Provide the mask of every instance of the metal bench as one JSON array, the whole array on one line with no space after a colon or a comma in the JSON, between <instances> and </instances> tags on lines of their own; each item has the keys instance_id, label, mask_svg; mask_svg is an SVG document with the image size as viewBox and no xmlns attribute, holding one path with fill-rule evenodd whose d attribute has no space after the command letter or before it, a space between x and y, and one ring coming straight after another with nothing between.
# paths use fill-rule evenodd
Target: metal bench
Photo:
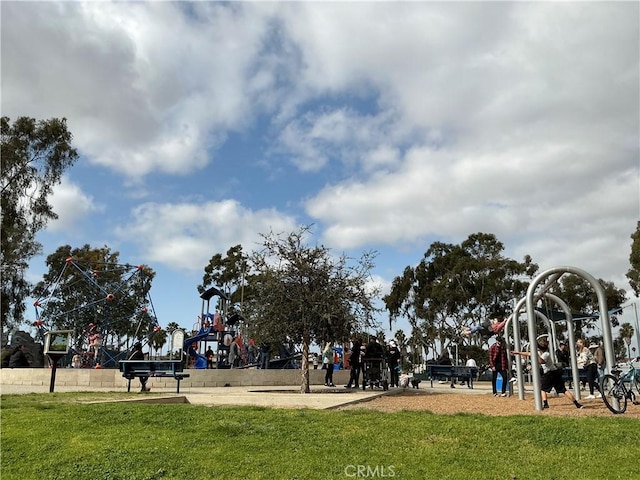
<instances>
[{"instance_id":1,"label":"metal bench","mask_svg":"<svg viewBox=\"0 0 640 480\"><path fill-rule=\"evenodd\" d=\"M573 379L572 374L572 370L570 367L566 367L564 368L563 369L563 379L565 382L569 382L569 385L572 385ZM579 381L582 382L587 382L587 374L586 369L580 368L578 370Z\"/></svg>"},{"instance_id":2,"label":"metal bench","mask_svg":"<svg viewBox=\"0 0 640 480\"><path fill-rule=\"evenodd\" d=\"M444 377L449 379L454 378L468 382L469 388L473 389L473 381L477 373L477 367L458 366L448 365L438 365L430 364L426 366L431 383L431 387L433 387L433 380L435 379Z\"/></svg>"},{"instance_id":3,"label":"metal bench","mask_svg":"<svg viewBox=\"0 0 640 480\"><path fill-rule=\"evenodd\" d=\"M121 360L119 363L119 368L123 375L128 381L127 388L127 392L130 392L131 384L131 380L137 377L173 377L177 382L176 394L180 392L180 381L190 376L189 374L183 373L183 362L180 360Z\"/></svg>"}]
</instances>

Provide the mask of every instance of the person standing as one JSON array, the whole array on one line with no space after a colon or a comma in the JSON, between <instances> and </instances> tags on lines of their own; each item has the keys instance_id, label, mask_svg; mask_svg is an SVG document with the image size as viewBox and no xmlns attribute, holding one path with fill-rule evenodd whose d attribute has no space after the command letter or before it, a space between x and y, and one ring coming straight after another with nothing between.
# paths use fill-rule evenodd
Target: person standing
<instances>
[{"instance_id":1,"label":"person standing","mask_svg":"<svg viewBox=\"0 0 640 480\"><path fill-rule=\"evenodd\" d=\"M577 364L579 369L584 369L586 373L587 382L589 386L589 394L585 399L595 399L595 389L597 374L597 365L594 356L591 351L587 348L583 339L577 339L576 346Z\"/></svg>"},{"instance_id":2,"label":"person standing","mask_svg":"<svg viewBox=\"0 0 640 480\"><path fill-rule=\"evenodd\" d=\"M98 327L91 322L89 325L89 351L93 350L94 361L97 362L99 361L100 351L102 344L102 340L100 331Z\"/></svg>"},{"instance_id":3,"label":"person standing","mask_svg":"<svg viewBox=\"0 0 640 480\"><path fill-rule=\"evenodd\" d=\"M447 365L452 366L453 364L450 357L448 350L445 349L437 359L436 362L437 365ZM455 388L455 377L452 372L450 379L450 388ZM441 379L439 383L443 384L447 382Z\"/></svg>"},{"instance_id":4,"label":"person standing","mask_svg":"<svg viewBox=\"0 0 640 480\"><path fill-rule=\"evenodd\" d=\"M537 341L537 356L536 360L542 369L541 390L541 394L543 402L543 409L549 409L548 398L548 394L554 388L558 394L564 394L570 400L571 400L578 409L582 409L583 405L578 402L570 391L566 390L562 374L562 369L557 368L550 354L548 347L548 341L546 337L540 337ZM531 352L517 351L512 351L511 355L531 356Z\"/></svg>"},{"instance_id":5,"label":"person standing","mask_svg":"<svg viewBox=\"0 0 640 480\"><path fill-rule=\"evenodd\" d=\"M271 358L271 344L268 342L263 342L260 346L259 354L260 360L260 369L269 369Z\"/></svg>"},{"instance_id":6,"label":"person standing","mask_svg":"<svg viewBox=\"0 0 640 480\"><path fill-rule=\"evenodd\" d=\"M141 342L136 342L133 347L132 353L129 358L129 360L144 360L145 356L142 350L142 346ZM141 392L148 392L151 390L146 385L149 376L140 376L139 378L141 385Z\"/></svg>"},{"instance_id":7,"label":"person standing","mask_svg":"<svg viewBox=\"0 0 640 480\"><path fill-rule=\"evenodd\" d=\"M599 380L605 373L605 368L606 360L604 350L602 346L595 344L590 345L590 351L592 346L596 346L593 350L594 359L596 363L597 367L598 375Z\"/></svg>"},{"instance_id":8,"label":"person standing","mask_svg":"<svg viewBox=\"0 0 640 480\"><path fill-rule=\"evenodd\" d=\"M399 387L399 371L401 356L400 352L395 341L391 340L388 345L387 356L388 367L390 371L390 386L394 387Z\"/></svg>"},{"instance_id":9,"label":"person standing","mask_svg":"<svg viewBox=\"0 0 640 480\"><path fill-rule=\"evenodd\" d=\"M474 369L473 368L477 369L477 363L468 353L466 356L466 361L465 365L466 367L470 367L470 369ZM461 383L462 387L466 384L470 389L471 387L471 380L463 380ZM472 371L471 375L473 376L474 375L473 370Z\"/></svg>"},{"instance_id":10,"label":"person standing","mask_svg":"<svg viewBox=\"0 0 640 480\"><path fill-rule=\"evenodd\" d=\"M564 342L560 342L559 347L556 351L556 358L558 363L561 363L563 368L566 368L570 366L570 352L566 349L566 345Z\"/></svg>"},{"instance_id":11,"label":"person standing","mask_svg":"<svg viewBox=\"0 0 640 480\"><path fill-rule=\"evenodd\" d=\"M497 389L497 379L499 373L502 378L501 391L500 396L505 397L507 396L506 391L508 363L507 351L506 344L503 338L499 335L489 349L489 361L492 372L492 389L494 396L498 396Z\"/></svg>"},{"instance_id":12,"label":"person standing","mask_svg":"<svg viewBox=\"0 0 640 480\"><path fill-rule=\"evenodd\" d=\"M355 337L352 342L352 350L351 354L349 358L350 368L350 377L348 383L344 388L359 388L359 380L361 368L361 359L362 341L359 337Z\"/></svg>"},{"instance_id":13,"label":"person standing","mask_svg":"<svg viewBox=\"0 0 640 480\"><path fill-rule=\"evenodd\" d=\"M323 363L323 367L325 370L325 379L324 384L325 386L334 387L333 379L334 363L333 349L332 348L331 343L327 342L324 349L322 353Z\"/></svg>"},{"instance_id":14,"label":"person standing","mask_svg":"<svg viewBox=\"0 0 640 480\"><path fill-rule=\"evenodd\" d=\"M240 355L239 348L237 341L237 337L233 337L233 339L229 347L228 362L231 369L237 368L239 364Z\"/></svg>"},{"instance_id":15,"label":"person standing","mask_svg":"<svg viewBox=\"0 0 640 480\"><path fill-rule=\"evenodd\" d=\"M214 353L211 347L209 347L205 353L206 359L207 359L207 363L206 368L209 369L213 369L214 357Z\"/></svg>"}]
</instances>

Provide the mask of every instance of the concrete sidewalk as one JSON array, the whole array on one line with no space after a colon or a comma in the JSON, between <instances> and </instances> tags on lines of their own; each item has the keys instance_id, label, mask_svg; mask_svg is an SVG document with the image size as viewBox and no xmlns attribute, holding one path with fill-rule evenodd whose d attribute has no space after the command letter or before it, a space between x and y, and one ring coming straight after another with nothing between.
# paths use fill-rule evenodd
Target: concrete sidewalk
<instances>
[{"instance_id":1,"label":"concrete sidewalk","mask_svg":"<svg viewBox=\"0 0 640 480\"><path fill-rule=\"evenodd\" d=\"M184 403L213 406L220 405L246 405L283 408L333 409L349 404L369 401L382 395L402 394L403 388L390 388L386 393L380 389L373 390L349 389L342 387L331 388L312 384L310 394L300 394L297 386L246 386L197 388L193 387L181 388L181 393L176 393L174 388L152 388L151 392L134 395L133 401L141 401L153 403ZM426 392L467 394L472 395L491 393L491 383L475 383L474 389L458 386L452 390L448 384L435 383L432 389L428 383L423 382L419 389ZM58 393L69 392L113 392L115 397L122 395L122 401L132 401L131 396L121 389L80 386L56 386L54 391ZM36 385L0 385L0 394L49 393L49 386ZM139 387L135 381L131 389Z\"/></svg>"}]
</instances>

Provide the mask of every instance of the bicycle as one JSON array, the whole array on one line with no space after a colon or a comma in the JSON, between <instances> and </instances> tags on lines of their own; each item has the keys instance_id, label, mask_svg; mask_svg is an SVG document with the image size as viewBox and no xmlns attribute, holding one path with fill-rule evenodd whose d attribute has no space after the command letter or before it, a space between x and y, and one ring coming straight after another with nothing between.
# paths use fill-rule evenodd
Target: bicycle
<instances>
[{"instance_id":1,"label":"bicycle","mask_svg":"<svg viewBox=\"0 0 640 480\"><path fill-rule=\"evenodd\" d=\"M611 373L603 376L600 380L600 390L604 403L611 412L615 414L621 414L625 412L627 407L627 402L630 401L635 405L640 405L640 402L636 401L636 395L633 390L635 385L635 389L640 395L640 371L636 370L632 362L629 362L630 369L624 375L620 376L621 370L617 369L613 369Z\"/></svg>"}]
</instances>

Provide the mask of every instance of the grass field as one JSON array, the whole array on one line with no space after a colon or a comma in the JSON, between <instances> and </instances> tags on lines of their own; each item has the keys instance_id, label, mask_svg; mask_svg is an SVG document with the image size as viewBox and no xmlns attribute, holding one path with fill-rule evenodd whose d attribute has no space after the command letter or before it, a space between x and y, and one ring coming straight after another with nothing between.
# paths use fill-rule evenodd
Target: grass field
<instances>
[{"instance_id":1,"label":"grass field","mask_svg":"<svg viewBox=\"0 0 640 480\"><path fill-rule=\"evenodd\" d=\"M463 414L448 416L419 412L382 413L362 410L334 411L270 409L251 407L208 407L183 404L85 403L87 394L50 394L6 395L1 397L1 480L21 479L110 479L134 480L171 479L305 479L393 478L429 480L457 479L640 479L639 457L640 421L623 417L599 418L560 418L525 416L497 417ZM91 394L91 399L100 400L102 394Z\"/></svg>"}]
</instances>

